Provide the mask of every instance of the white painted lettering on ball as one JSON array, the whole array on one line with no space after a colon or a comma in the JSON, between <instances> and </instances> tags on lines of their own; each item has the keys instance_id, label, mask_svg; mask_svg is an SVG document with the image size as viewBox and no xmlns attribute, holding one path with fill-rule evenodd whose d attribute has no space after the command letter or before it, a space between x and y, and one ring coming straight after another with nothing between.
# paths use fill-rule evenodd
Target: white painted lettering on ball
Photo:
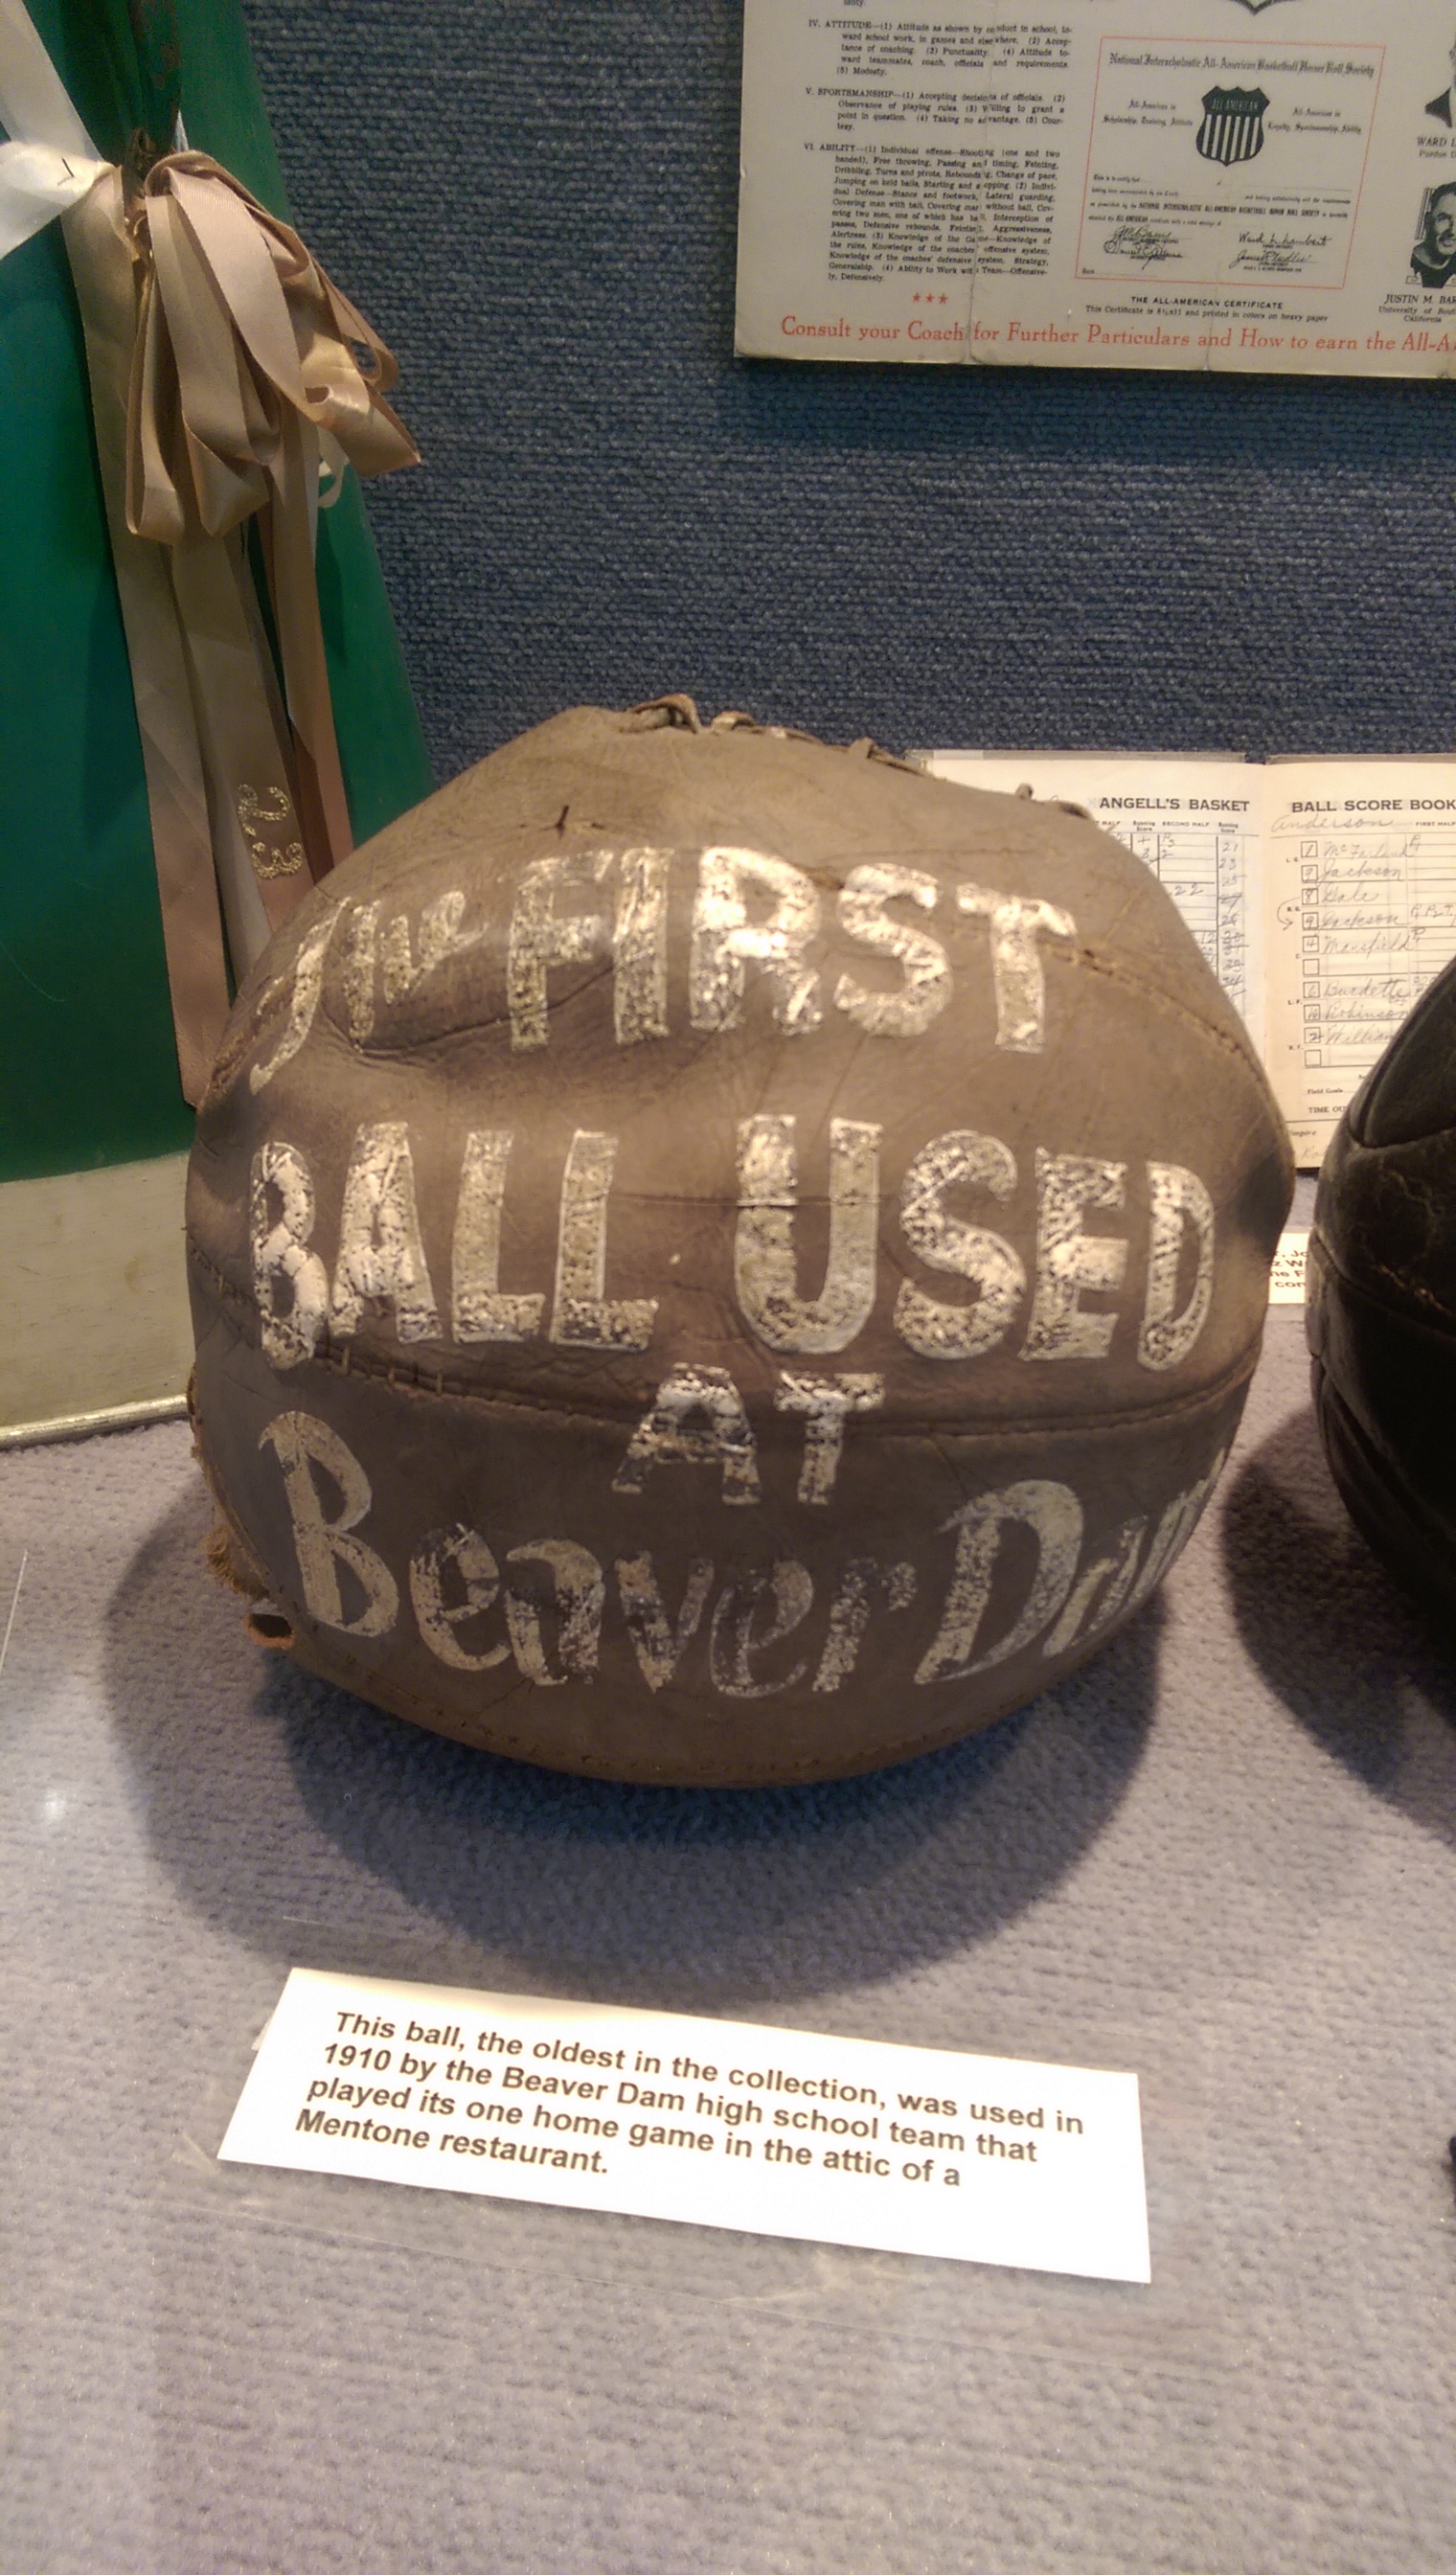
<instances>
[{"instance_id":1,"label":"white painted lettering on ball","mask_svg":"<svg viewBox=\"0 0 1456 2575\"><path fill-rule=\"evenodd\" d=\"M1048 937L1070 940L1076 937L1076 924L1069 913L1044 901L1009 896L964 883L957 888L957 904L963 913L987 919L997 1021L996 1047L1015 1052L1041 1052L1045 1042L1045 987L1039 940Z\"/></svg>"},{"instance_id":2,"label":"white painted lettering on ball","mask_svg":"<svg viewBox=\"0 0 1456 2575\"><path fill-rule=\"evenodd\" d=\"M421 1237L408 1128L403 1120L360 1125L346 1175L331 1314L332 1329L344 1336L358 1331L366 1306L393 1306L398 1337L406 1342L441 1338L441 1324Z\"/></svg>"},{"instance_id":3,"label":"white painted lettering on ball","mask_svg":"<svg viewBox=\"0 0 1456 2575\"><path fill-rule=\"evenodd\" d=\"M259 1446L272 1445L282 1467L305 1605L316 1620L346 1634L367 1637L382 1635L394 1626L398 1609L398 1588L386 1561L355 1532L372 1505L372 1488L362 1465L336 1431L322 1420L301 1410L278 1414L262 1431ZM352 1573L364 1594L364 1606L356 1617L345 1617L338 1568L342 1565ZM313 1468L321 1468L337 1488L340 1498L339 1516L327 1520Z\"/></svg>"},{"instance_id":4,"label":"white painted lettering on ball","mask_svg":"<svg viewBox=\"0 0 1456 2575\"><path fill-rule=\"evenodd\" d=\"M842 1453L846 1419L851 1412L863 1412L883 1404L884 1378L878 1373L847 1373L828 1377L785 1371L778 1379L773 1396L776 1410L804 1415L804 1445L796 1498L803 1503L826 1505L831 1498Z\"/></svg>"},{"instance_id":5,"label":"white painted lettering on ball","mask_svg":"<svg viewBox=\"0 0 1456 2575\"><path fill-rule=\"evenodd\" d=\"M949 1361L993 1349L1005 1335L1026 1286L1024 1267L1005 1239L947 1214L942 1201L953 1188L984 1188L999 1202L1008 1199L1016 1186L1016 1164L1008 1148L998 1140L969 1131L954 1131L931 1141L913 1158L903 1179L900 1202L901 1224L910 1246L930 1268L963 1276L980 1288L973 1303L951 1306L932 1299L906 1279L898 1289L893 1316L895 1328L918 1356Z\"/></svg>"},{"instance_id":6,"label":"white painted lettering on ball","mask_svg":"<svg viewBox=\"0 0 1456 2575\"><path fill-rule=\"evenodd\" d=\"M784 1639L800 1624L812 1605L813 1585L806 1568L794 1559L780 1559L767 1568L755 1567L728 1582L715 1607L710 1636L710 1668L714 1685L729 1697L754 1698L771 1695L796 1683L808 1667L802 1659L778 1679L758 1680L753 1677L752 1659ZM767 1624L754 1633L754 1623L760 1605L767 1599L773 1604Z\"/></svg>"},{"instance_id":7,"label":"white painted lettering on ball","mask_svg":"<svg viewBox=\"0 0 1456 2575\"><path fill-rule=\"evenodd\" d=\"M1139 1363L1155 1371L1170 1368L1187 1356L1205 1323L1213 1296L1214 1209L1207 1189L1197 1176L1183 1167L1151 1163L1147 1165L1150 1226L1146 1298L1137 1351ZM1195 1278L1182 1313L1174 1312L1185 1226L1190 1224L1196 1239Z\"/></svg>"},{"instance_id":8,"label":"white painted lettering on ball","mask_svg":"<svg viewBox=\"0 0 1456 2575\"><path fill-rule=\"evenodd\" d=\"M412 956L409 920L401 915L391 920L382 943L382 982L385 1001L393 1003L410 995L451 956L464 954L481 944L487 935L484 926L467 933L462 930L465 907L465 893L453 888L424 906L420 917L418 958Z\"/></svg>"},{"instance_id":9,"label":"white painted lettering on ball","mask_svg":"<svg viewBox=\"0 0 1456 2575\"><path fill-rule=\"evenodd\" d=\"M494 1606L500 1591L500 1573L495 1557L482 1535L465 1523L431 1531L414 1551L409 1570L410 1589L417 1622L424 1642L446 1665L469 1672L493 1668L507 1659L512 1649L504 1640L479 1653L471 1653L460 1641L454 1630ZM445 1597L447 1573L461 1587L461 1596L448 1605Z\"/></svg>"},{"instance_id":10,"label":"white painted lettering on ball","mask_svg":"<svg viewBox=\"0 0 1456 2575\"><path fill-rule=\"evenodd\" d=\"M564 1175L560 1208L555 1296L549 1336L560 1344L642 1350L650 1344L658 1299L608 1300L605 1294L607 1211L619 1141L614 1135L578 1130L574 1138Z\"/></svg>"},{"instance_id":11,"label":"white painted lettering on ball","mask_svg":"<svg viewBox=\"0 0 1456 2575\"><path fill-rule=\"evenodd\" d=\"M1087 1644L1115 1621L1130 1594L1142 1539L1147 1525L1145 1516L1135 1516L1121 1524L1110 1556L1099 1558L1079 1573L1062 1610L1042 1644L1042 1655L1053 1657ZM1099 1591L1102 1595L1093 1613L1092 1605Z\"/></svg>"},{"instance_id":12,"label":"white painted lettering on ball","mask_svg":"<svg viewBox=\"0 0 1456 2575\"><path fill-rule=\"evenodd\" d=\"M1024 1649L1060 1611L1072 1583L1082 1538L1083 1516L1079 1499L1067 1485L1047 1479L1027 1479L969 1501L942 1526L957 1530L956 1557L938 1631L913 1675L918 1684L964 1679L998 1664ZM1036 1568L1024 1603L1010 1630L979 1658L973 1650L991 1590L993 1574L1005 1527L1018 1522L1031 1529L1037 1544Z\"/></svg>"},{"instance_id":13,"label":"white painted lettering on ball","mask_svg":"<svg viewBox=\"0 0 1456 2575\"><path fill-rule=\"evenodd\" d=\"M617 1560L616 1571L624 1616L640 1667L654 1693L673 1680L689 1643L698 1632L714 1580L713 1561L697 1556L690 1561L683 1599L676 1620L670 1622L651 1552Z\"/></svg>"},{"instance_id":14,"label":"white painted lettering on ball","mask_svg":"<svg viewBox=\"0 0 1456 2575\"><path fill-rule=\"evenodd\" d=\"M257 1006L257 1016L262 1017L276 996L289 989L290 996L288 1020L271 1055L250 1069L249 1087L256 1096L301 1049L312 1030L321 995L325 955L340 917L349 907L341 900L331 905L302 940L291 970L271 984Z\"/></svg>"},{"instance_id":15,"label":"white painted lettering on ball","mask_svg":"<svg viewBox=\"0 0 1456 2575\"><path fill-rule=\"evenodd\" d=\"M842 1565L831 1602L826 1636L812 1685L814 1692L831 1693L838 1689L854 1669L862 1637L870 1617L875 1589L882 1589L889 1610L902 1610L912 1605L918 1584L915 1569L909 1562L898 1562L882 1568L873 1558L850 1558Z\"/></svg>"},{"instance_id":16,"label":"white painted lettering on ball","mask_svg":"<svg viewBox=\"0 0 1456 2575\"><path fill-rule=\"evenodd\" d=\"M1226 1459L1223 1450L1205 1476L1175 1495L1163 1512L1138 1571L1138 1557L1148 1524L1145 1516L1132 1517L1119 1528L1111 1556L1100 1558L1079 1574L1062 1611L1042 1643L1042 1653L1049 1658L1074 1649L1084 1652L1119 1620L1140 1608L1191 1534ZM1094 1612L1091 1605L1100 1589Z\"/></svg>"},{"instance_id":17,"label":"white painted lettering on ball","mask_svg":"<svg viewBox=\"0 0 1456 2575\"><path fill-rule=\"evenodd\" d=\"M521 1052L548 1044L548 969L554 965L584 962L608 947L608 925L602 914L556 913L557 894L570 891L584 892L602 883L612 863L607 853L590 853L536 860L526 868L513 910L508 943L507 990L513 1048Z\"/></svg>"},{"instance_id":18,"label":"white painted lettering on ball","mask_svg":"<svg viewBox=\"0 0 1456 2575\"><path fill-rule=\"evenodd\" d=\"M452 1276L452 1320L455 1337L461 1342L524 1339L538 1332L545 1303L544 1294L503 1292L499 1285L503 1201L507 1166L514 1139L511 1131L477 1131L467 1135L453 1239Z\"/></svg>"},{"instance_id":19,"label":"white painted lettering on ball","mask_svg":"<svg viewBox=\"0 0 1456 2575\"><path fill-rule=\"evenodd\" d=\"M752 1330L772 1349L816 1354L842 1349L862 1327L872 1310L878 1214L879 1125L833 1119L829 1129L829 1246L823 1290L816 1299L798 1296L792 1223L799 1193L794 1118L756 1115L737 1124L738 1212L734 1246L734 1275L738 1303Z\"/></svg>"},{"instance_id":20,"label":"white painted lettering on ball","mask_svg":"<svg viewBox=\"0 0 1456 2575\"><path fill-rule=\"evenodd\" d=\"M673 1463L720 1465L723 1497L726 1504L754 1505L760 1497L756 1444L742 1397L728 1371L722 1366L680 1363L663 1379L652 1407L634 1432L623 1461L614 1478L613 1489L620 1493L641 1494L653 1469Z\"/></svg>"},{"instance_id":21,"label":"white painted lettering on ball","mask_svg":"<svg viewBox=\"0 0 1456 2575\"><path fill-rule=\"evenodd\" d=\"M1038 1147L1035 1157L1038 1205L1036 1272L1032 1309L1020 1356L1031 1361L1105 1356L1116 1324L1116 1314L1087 1312L1078 1301L1083 1290L1110 1293L1121 1288L1128 1250L1124 1240L1084 1233L1081 1220L1085 1208L1121 1210L1125 1202L1125 1164L1073 1156L1055 1156Z\"/></svg>"},{"instance_id":22,"label":"white painted lettering on ball","mask_svg":"<svg viewBox=\"0 0 1456 2575\"><path fill-rule=\"evenodd\" d=\"M589 1679L596 1673L605 1588L601 1564L587 1549L570 1540L547 1538L511 1549L506 1562L513 1566L544 1561L552 1576L552 1600L559 1613L557 1648L561 1669L552 1670L547 1651L539 1605L531 1593L508 1575L505 1607L511 1643L522 1675L540 1686L557 1686L571 1679Z\"/></svg>"},{"instance_id":23,"label":"white painted lettering on ball","mask_svg":"<svg viewBox=\"0 0 1456 2575\"><path fill-rule=\"evenodd\" d=\"M250 1187L250 1228L254 1290L259 1312L263 1353L276 1368L289 1369L313 1353L327 1314L330 1288L326 1266L317 1254L307 1249L315 1219L315 1196L310 1172L302 1154L290 1144L277 1141L262 1146L253 1159ZM277 1301L280 1284L290 1299L281 1311ZM271 1200L276 1194L278 1214L271 1214Z\"/></svg>"},{"instance_id":24,"label":"white painted lettering on ball","mask_svg":"<svg viewBox=\"0 0 1456 2575\"><path fill-rule=\"evenodd\" d=\"M341 982L350 1042L360 1048L372 1037L375 1020L375 989L378 927L382 906L377 902L355 907L345 935Z\"/></svg>"},{"instance_id":25,"label":"white painted lettering on ball","mask_svg":"<svg viewBox=\"0 0 1456 2575\"><path fill-rule=\"evenodd\" d=\"M690 1008L693 1027L708 1031L729 1030L740 1023L748 965L756 965L772 987L774 1023L788 1035L799 1035L819 1025L818 975L804 963L804 951L818 928L820 906L807 874L785 862L745 849L714 848L701 858L690 948ZM748 895L769 898L769 909L762 921L749 921Z\"/></svg>"},{"instance_id":26,"label":"white painted lettering on ball","mask_svg":"<svg viewBox=\"0 0 1456 2575\"><path fill-rule=\"evenodd\" d=\"M619 878L614 929L614 1023L617 1042L625 1046L668 1035L668 934L671 852L644 847L627 850L617 862Z\"/></svg>"},{"instance_id":27,"label":"white painted lettering on ball","mask_svg":"<svg viewBox=\"0 0 1456 2575\"><path fill-rule=\"evenodd\" d=\"M951 999L952 978L944 948L922 930L898 922L883 909L890 900L905 898L926 911L934 909L938 888L933 876L892 863L875 863L851 869L836 904L841 927L859 944L900 964L904 981L898 992L869 991L847 973L841 973L832 998L835 1006L871 1035L901 1037L921 1035Z\"/></svg>"},{"instance_id":28,"label":"white painted lettering on ball","mask_svg":"<svg viewBox=\"0 0 1456 2575\"><path fill-rule=\"evenodd\" d=\"M1175 1560L1193 1532L1223 1468L1228 1452L1226 1447L1219 1452L1205 1475L1175 1496L1160 1517L1141 1568L1124 1602L1127 1615L1140 1606Z\"/></svg>"}]
</instances>

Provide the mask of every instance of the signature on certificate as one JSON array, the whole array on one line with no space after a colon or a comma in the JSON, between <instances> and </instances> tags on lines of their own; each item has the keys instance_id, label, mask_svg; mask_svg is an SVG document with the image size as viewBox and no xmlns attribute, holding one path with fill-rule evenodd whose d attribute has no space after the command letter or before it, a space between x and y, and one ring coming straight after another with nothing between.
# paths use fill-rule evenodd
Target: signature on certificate
<instances>
[{"instance_id":1,"label":"signature on certificate","mask_svg":"<svg viewBox=\"0 0 1456 2575\"><path fill-rule=\"evenodd\" d=\"M1129 218L1118 224L1102 243L1103 257L1133 262L1146 267L1181 256L1181 248L1175 233L1158 229L1139 219Z\"/></svg>"},{"instance_id":2,"label":"signature on certificate","mask_svg":"<svg viewBox=\"0 0 1456 2575\"><path fill-rule=\"evenodd\" d=\"M1231 263L1232 269L1267 274L1295 273L1307 266L1315 255L1327 247L1330 235L1246 232L1239 234L1239 248Z\"/></svg>"}]
</instances>

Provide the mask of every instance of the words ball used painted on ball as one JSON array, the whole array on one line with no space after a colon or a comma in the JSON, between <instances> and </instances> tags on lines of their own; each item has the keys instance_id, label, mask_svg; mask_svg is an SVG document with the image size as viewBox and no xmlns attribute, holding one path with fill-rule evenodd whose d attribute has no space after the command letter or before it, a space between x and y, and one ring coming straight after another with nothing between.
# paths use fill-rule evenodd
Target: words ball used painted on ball
<instances>
[{"instance_id":1,"label":"words ball used painted on ball","mask_svg":"<svg viewBox=\"0 0 1456 2575\"><path fill-rule=\"evenodd\" d=\"M859 745L850 753L670 700L627 714L577 710L515 741L379 836L315 889L241 991L198 1125L188 1198L196 1434L232 1571L309 1668L448 1736L563 1769L644 1781L749 1783L827 1777L902 1758L986 1724L1068 1672L1139 1607L1189 1536L1225 1459L1260 1342L1269 1263L1290 1198L1289 1149L1254 1050L1170 899L1140 861L1073 811L941 783Z\"/></svg>"}]
</instances>

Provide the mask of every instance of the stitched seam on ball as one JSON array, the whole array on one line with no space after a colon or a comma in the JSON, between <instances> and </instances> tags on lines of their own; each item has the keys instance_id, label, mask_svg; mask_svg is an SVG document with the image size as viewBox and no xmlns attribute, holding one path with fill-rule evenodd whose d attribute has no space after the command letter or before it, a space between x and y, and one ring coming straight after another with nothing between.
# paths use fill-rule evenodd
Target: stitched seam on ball
<instances>
[{"instance_id":1,"label":"stitched seam on ball","mask_svg":"<svg viewBox=\"0 0 1456 2575\"><path fill-rule=\"evenodd\" d=\"M1112 955L1088 945L1049 940L1044 953L1048 960L1083 967L1137 996L1167 1009L1184 1025L1207 1040L1250 1075L1261 1092L1268 1095L1268 1079L1251 1045L1216 1027L1159 984L1133 972ZM336 1035L366 1060L392 1063L410 1055L421 1042L404 1032L391 1044L378 1037L356 1047L325 995L322 1015ZM508 1009L477 1018L472 1016L448 1028L431 1030L430 1045L487 1034L510 1025ZM259 1033L261 1021L221 1052L209 1081L208 1092L223 1091L240 1066L248 1046ZM612 960L606 958L567 993L547 1006L555 1012L571 1006L613 974Z\"/></svg>"},{"instance_id":2,"label":"stitched seam on ball","mask_svg":"<svg viewBox=\"0 0 1456 2575\"><path fill-rule=\"evenodd\" d=\"M510 1390L451 1377L445 1370L324 1344L310 1353L306 1364L381 1383L404 1393L482 1403L530 1417L554 1416L566 1423L609 1429L637 1422L642 1406L636 1399L611 1412L584 1404L569 1407L560 1394L535 1396L525 1389ZM998 1440L1011 1436L1042 1434L1055 1437L1139 1427L1193 1413L1218 1402L1253 1373L1259 1355L1257 1343L1218 1378L1162 1404L1153 1401L1070 1423L1035 1415L1015 1416L984 1424L964 1424L937 1414L923 1419L881 1418L877 1436ZM257 1302L223 1275L189 1234L186 1250L220 1294L253 1328L253 1338L262 1340Z\"/></svg>"},{"instance_id":3,"label":"stitched seam on ball","mask_svg":"<svg viewBox=\"0 0 1456 2575\"><path fill-rule=\"evenodd\" d=\"M1384 1263L1372 1256L1368 1263L1368 1272L1396 1292L1401 1299L1409 1298L1427 1307L1437 1322L1428 1321L1425 1316L1408 1314L1398 1317L1420 1328L1433 1329L1444 1327L1440 1336L1448 1336L1456 1318L1456 1311L1442 1303L1420 1285L1395 1273ZM1325 1236L1319 1233L1318 1238L1322 1255L1329 1269L1345 1288L1383 1317L1389 1311L1378 1302L1368 1282L1352 1275L1335 1256Z\"/></svg>"},{"instance_id":4,"label":"stitched seam on ball","mask_svg":"<svg viewBox=\"0 0 1456 2575\"><path fill-rule=\"evenodd\" d=\"M1077 966L1083 966L1141 998L1159 1004L1233 1060L1252 1076L1261 1092L1268 1093L1268 1079L1249 1045L1210 1024L1161 986L1135 974L1111 956L1083 945L1076 948L1048 943L1046 957Z\"/></svg>"}]
</instances>

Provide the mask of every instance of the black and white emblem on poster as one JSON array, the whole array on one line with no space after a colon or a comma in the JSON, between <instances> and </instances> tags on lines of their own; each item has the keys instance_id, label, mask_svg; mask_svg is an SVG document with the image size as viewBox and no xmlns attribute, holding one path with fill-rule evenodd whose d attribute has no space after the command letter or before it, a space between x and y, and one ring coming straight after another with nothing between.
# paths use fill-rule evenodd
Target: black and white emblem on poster
<instances>
[{"instance_id":1,"label":"black and white emblem on poster","mask_svg":"<svg viewBox=\"0 0 1456 2575\"><path fill-rule=\"evenodd\" d=\"M1264 147L1263 117L1270 103L1262 88L1214 87L1202 95L1203 119L1195 139L1197 152L1205 159L1226 167L1252 160Z\"/></svg>"}]
</instances>

